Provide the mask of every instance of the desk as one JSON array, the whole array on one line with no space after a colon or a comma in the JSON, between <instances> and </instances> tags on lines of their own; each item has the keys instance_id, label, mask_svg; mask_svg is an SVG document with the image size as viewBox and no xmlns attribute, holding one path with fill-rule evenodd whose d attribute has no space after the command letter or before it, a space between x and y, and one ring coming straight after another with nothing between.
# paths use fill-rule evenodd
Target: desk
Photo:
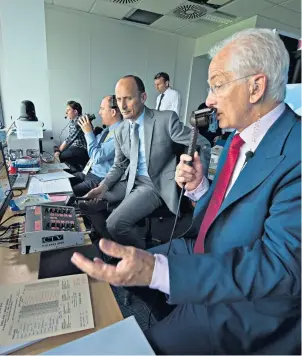
<instances>
[{"instance_id":1,"label":"desk","mask_svg":"<svg viewBox=\"0 0 302 356\"><path fill-rule=\"evenodd\" d=\"M89 279L89 283L90 289L95 328L93 329L48 338L13 353L20 355L24 354L33 355L42 353L50 349L71 341L89 334L110 325L123 319L123 317L110 287L108 283L103 282L99 282ZM2 284L17 283L33 281L38 279L39 264L40 258L40 253L36 253L22 256L18 250L10 250L6 248L0 248L0 289ZM15 222L24 217L17 217L9 220L8 224ZM3 220L14 214L9 210L7 210Z\"/></svg>"}]
</instances>

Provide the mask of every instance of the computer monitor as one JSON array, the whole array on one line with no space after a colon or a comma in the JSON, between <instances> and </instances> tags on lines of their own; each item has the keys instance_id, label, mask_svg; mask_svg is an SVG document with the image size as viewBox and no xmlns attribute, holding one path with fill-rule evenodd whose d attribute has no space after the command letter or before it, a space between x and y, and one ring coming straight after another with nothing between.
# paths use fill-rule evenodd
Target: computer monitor
<instances>
[{"instance_id":1,"label":"computer monitor","mask_svg":"<svg viewBox=\"0 0 302 356\"><path fill-rule=\"evenodd\" d=\"M2 145L0 142L0 223L5 213L9 203L13 196L13 191L12 191L8 173L7 167L3 150Z\"/></svg>"}]
</instances>

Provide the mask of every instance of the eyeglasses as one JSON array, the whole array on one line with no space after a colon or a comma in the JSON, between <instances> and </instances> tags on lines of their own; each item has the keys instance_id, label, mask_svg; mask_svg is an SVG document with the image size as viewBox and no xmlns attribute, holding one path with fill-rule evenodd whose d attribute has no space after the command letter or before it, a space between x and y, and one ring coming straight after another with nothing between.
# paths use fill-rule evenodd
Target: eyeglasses
<instances>
[{"instance_id":1,"label":"eyeglasses","mask_svg":"<svg viewBox=\"0 0 302 356\"><path fill-rule=\"evenodd\" d=\"M250 77L254 75L257 75L255 74L257 73L253 74L238 78L224 83L220 85L218 85L210 86L208 89L208 94L212 94L215 95L219 94L220 89L224 86L233 82Z\"/></svg>"}]
</instances>

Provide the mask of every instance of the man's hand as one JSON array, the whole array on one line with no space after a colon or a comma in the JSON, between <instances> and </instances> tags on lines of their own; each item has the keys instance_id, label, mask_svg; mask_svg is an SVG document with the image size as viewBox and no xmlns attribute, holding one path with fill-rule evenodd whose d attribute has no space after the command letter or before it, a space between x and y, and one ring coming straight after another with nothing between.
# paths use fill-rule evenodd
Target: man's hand
<instances>
[{"instance_id":1,"label":"man's hand","mask_svg":"<svg viewBox=\"0 0 302 356\"><path fill-rule=\"evenodd\" d=\"M112 241L101 239L99 245L101 250L112 257L121 258L121 261L115 266L104 263L101 259L95 257L93 262L78 253L74 253L71 260L77 267L90 276L95 279L105 281L115 286L149 286L151 282L155 263L155 257L150 253L146 251L127 246L123 246Z\"/></svg>"},{"instance_id":2,"label":"man's hand","mask_svg":"<svg viewBox=\"0 0 302 356\"><path fill-rule=\"evenodd\" d=\"M203 170L199 155L196 151L194 155L193 166L191 167L185 163L193 160L190 155L184 154L180 156L180 162L176 168L175 179L177 183L182 189L183 185L187 191L191 191L196 189L202 181L203 177Z\"/></svg>"},{"instance_id":3,"label":"man's hand","mask_svg":"<svg viewBox=\"0 0 302 356\"><path fill-rule=\"evenodd\" d=\"M88 133L93 131L92 124L91 126L90 120L89 120L87 115L83 116L78 119L78 123L84 133Z\"/></svg>"},{"instance_id":4,"label":"man's hand","mask_svg":"<svg viewBox=\"0 0 302 356\"><path fill-rule=\"evenodd\" d=\"M83 196L83 198L94 199L99 199L99 200L103 198L104 194L108 191L108 187L105 185L101 183L100 184L98 187L94 188L87 193L87 194Z\"/></svg>"},{"instance_id":5,"label":"man's hand","mask_svg":"<svg viewBox=\"0 0 302 356\"><path fill-rule=\"evenodd\" d=\"M60 158L60 152L56 151L58 152L55 152L54 156L56 160L60 162L59 156Z\"/></svg>"}]
</instances>

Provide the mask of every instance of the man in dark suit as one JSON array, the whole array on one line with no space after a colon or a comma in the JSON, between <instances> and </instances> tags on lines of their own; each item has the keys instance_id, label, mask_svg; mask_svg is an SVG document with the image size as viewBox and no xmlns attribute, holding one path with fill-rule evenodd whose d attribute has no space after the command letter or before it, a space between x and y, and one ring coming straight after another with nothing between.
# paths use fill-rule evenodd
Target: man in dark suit
<instances>
[{"instance_id":1,"label":"man in dark suit","mask_svg":"<svg viewBox=\"0 0 302 356\"><path fill-rule=\"evenodd\" d=\"M104 236L105 220L102 211L107 209L107 201L111 204L119 204L110 215L106 222L108 232L118 243L144 248L145 243L139 230L136 225L138 221L147 216L164 203L175 215L177 211L178 195L177 186L174 181L177 159L175 152L175 145L189 146L191 130L182 123L175 112L151 110L144 105L147 97L145 91L144 85L140 78L133 76L127 76L120 79L116 86L116 99L124 120L115 132L115 159L112 167L98 187L90 191L86 197L102 199L99 203L81 204L82 211L90 216L92 223L100 237ZM206 172L209 163L210 155L210 143L200 135L197 142L201 149L201 161Z\"/></svg>"},{"instance_id":2,"label":"man in dark suit","mask_svg":"<svg viewBox=\"0 0 302 356\"><path fill-rule=\"evenodd\" d=\"M107 281L115 285L134 286L148 286L166 294L168 303L176 306L173 312L145 333L156 352L163 354L300 354L301 250L301 189L301 119L284 102L289 64L289 56L278 34L266 29L251 29L239 32L213 49L209 73L210 90L206 105L216 109L220 128L232 127L236 129L229 138L220 157L215 178L210 188L202 172L202 165L195 158L192 168L183 163L190 158L184 154L177 168L176 180L197 203L192 228L182 239L173 240L170 252L167 257L167 245L156 247L151 253L119 245L106 240L100 242L100 248L106 253L122 259L117 266L108 266L98 259L92 262L77 254L72 257L72 262L95 278Z\"/></svg>"}]
</instances>

